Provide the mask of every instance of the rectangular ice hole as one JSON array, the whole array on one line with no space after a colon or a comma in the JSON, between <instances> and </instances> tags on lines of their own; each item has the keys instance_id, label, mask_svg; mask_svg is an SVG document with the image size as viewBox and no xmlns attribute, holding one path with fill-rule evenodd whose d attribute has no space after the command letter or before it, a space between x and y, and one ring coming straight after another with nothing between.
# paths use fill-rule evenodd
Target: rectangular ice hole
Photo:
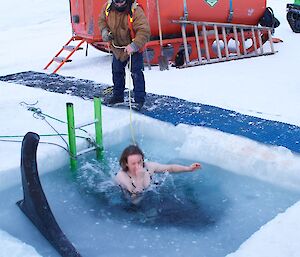
<instances>
[{"instance_id":1,"label":"rectangular ice hole","mask_svg":"<svg viewBox=\"0 0 300 257\"><path fill-rule=\"evenodd\" d=\"M118 159L121 152L126 145L130 138L124 138L123 143L112 145L106 147L106 164L98 163L94 158L94 154L90 154L81 159L77 178L74 182L68 166L41 176L41 182L53 212L61 228L83 256L100 256L113 257L132 256L136 257L147 256L161 257L166 256L192 256L222 257L238 249L241 244L263 225L300 199L300 192L290 190L246 176L242 176L216 166L203 163L203 170L193 173L167 174L156 176L156 181L161 184L146 194L144 200L139 207L132 206L124 201L119 191L113 185L110 179L114 172L118 171ZM0 228L23 241L33 246L43 256L59 257L56 252L14 203L22 198L22 187L18 185L0 192ZM178 142L166 139L164 143L159 139L148 135L136 138L141 144L147 159L158 162L188 164L192 162L202 160L188 160L180 156L178 149Z\"/></svg>"}]
</instances>

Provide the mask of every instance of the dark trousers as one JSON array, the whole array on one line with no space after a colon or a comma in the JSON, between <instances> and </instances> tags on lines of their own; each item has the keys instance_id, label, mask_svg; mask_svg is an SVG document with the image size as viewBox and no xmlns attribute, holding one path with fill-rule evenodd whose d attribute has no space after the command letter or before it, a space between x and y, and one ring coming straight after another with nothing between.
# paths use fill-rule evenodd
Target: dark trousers
<instances>
[{"instance_id":1,"label":"dark trousers","mask_svg":"<svg viewBox=\"0 0 300 257\"><path fill-rule=\"evenodd\" d=\"M134 90L133 88L135 102L144 102L146 94L145 89L145 81L143 71L144 67L143 62L143 57L142 53L137 52L132 54L131 61L131 75L133 82ZM113 54L112 71L114 88L113 86L113 96L116 98L121 100L124 99L125 81L125 68L130 59L123 62L115 58Z\"/></svg>"}]
</instances>

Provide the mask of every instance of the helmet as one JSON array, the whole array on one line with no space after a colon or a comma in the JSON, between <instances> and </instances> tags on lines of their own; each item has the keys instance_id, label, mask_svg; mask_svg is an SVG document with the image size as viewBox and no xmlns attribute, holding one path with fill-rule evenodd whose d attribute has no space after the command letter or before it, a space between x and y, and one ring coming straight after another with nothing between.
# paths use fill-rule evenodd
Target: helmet
<instances>
[{"instance_id":1,"label":"helmet","mask_svg":"<svg viewBox=\"0 0 300 257\"><path fill-rule=\"evenodd\" d=\"M114 7L117 11L122 12L125 10L128 5L129 0L112 0L112 3Z\"/></svg>"}]
</instances>

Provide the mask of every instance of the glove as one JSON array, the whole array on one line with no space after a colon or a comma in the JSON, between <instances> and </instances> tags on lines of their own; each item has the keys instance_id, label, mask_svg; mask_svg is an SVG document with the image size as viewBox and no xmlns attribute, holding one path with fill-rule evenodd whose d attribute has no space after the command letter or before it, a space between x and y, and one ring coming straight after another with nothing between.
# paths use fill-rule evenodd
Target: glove
<instances>
[{"instance_id":1,"label":"glove","mask_svg":"<svg viewBox=\"0 0 300 257\"><path fill-rule=\"evenodd\" d=\"M113 39L113 35L112 34L108 29L109 28L104 28L101 33L102 37L102 39L104 42L108 42L112 40Z\"/></svg>"},{"instance_id":2,"label":"glove","mask_svg":"<svg viewBox=\"0 0 300 257\"><path fill-rule=\"evenodd\" d=\"M138 51L139 49L137 45L133 42L132 43L126 46L124 50L124 52L125 52L129 55L133 53Z\"/></svg>"}]
</instances>

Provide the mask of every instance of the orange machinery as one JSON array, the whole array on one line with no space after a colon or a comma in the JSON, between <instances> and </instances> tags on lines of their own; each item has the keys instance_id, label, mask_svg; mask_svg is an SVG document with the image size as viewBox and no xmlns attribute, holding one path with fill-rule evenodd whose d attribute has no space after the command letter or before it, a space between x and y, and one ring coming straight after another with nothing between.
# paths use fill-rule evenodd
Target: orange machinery
<instances>
[{"instance_id":1,"label":"orange machinery","mask_svg":"<svg viewBox=\"0 0 300 257\"><path fill-rule=\"evenodd\" d=\"M243 0L159 0L159 5L163 40L163 44L167 50L171 50L166 54L170 60L174 60L176 54L182 46L182 38L180 25L172 23L172 20L178 20L182 18L187 18L192 21L199 21L253 25L257 25L260 17L262 16L266 8L266 0L253 0L249 1ZM98 26L98 20L99 14L103 6L107 2L104 0L70 0L70 11L73 34L75 36L84 39L89 43L100 50L104 51L108 50L108 45L102 41L100 32ZM151 41L146 45L147 49L150 53L150 60L153 64L158 62L158 57L160 53L159 35L157 13L156 0L138 0L138 3L142 6L149 21L151 29ZM188 41L191 45L190 59L197 58L196 50L194 50L195 46L192 42L195 41L192 27L187 27L187 33ZM213 38L208 42L212 45L214 40ZM211 51L212 56L216 52Z\"/></svg>"}]
</instances>

